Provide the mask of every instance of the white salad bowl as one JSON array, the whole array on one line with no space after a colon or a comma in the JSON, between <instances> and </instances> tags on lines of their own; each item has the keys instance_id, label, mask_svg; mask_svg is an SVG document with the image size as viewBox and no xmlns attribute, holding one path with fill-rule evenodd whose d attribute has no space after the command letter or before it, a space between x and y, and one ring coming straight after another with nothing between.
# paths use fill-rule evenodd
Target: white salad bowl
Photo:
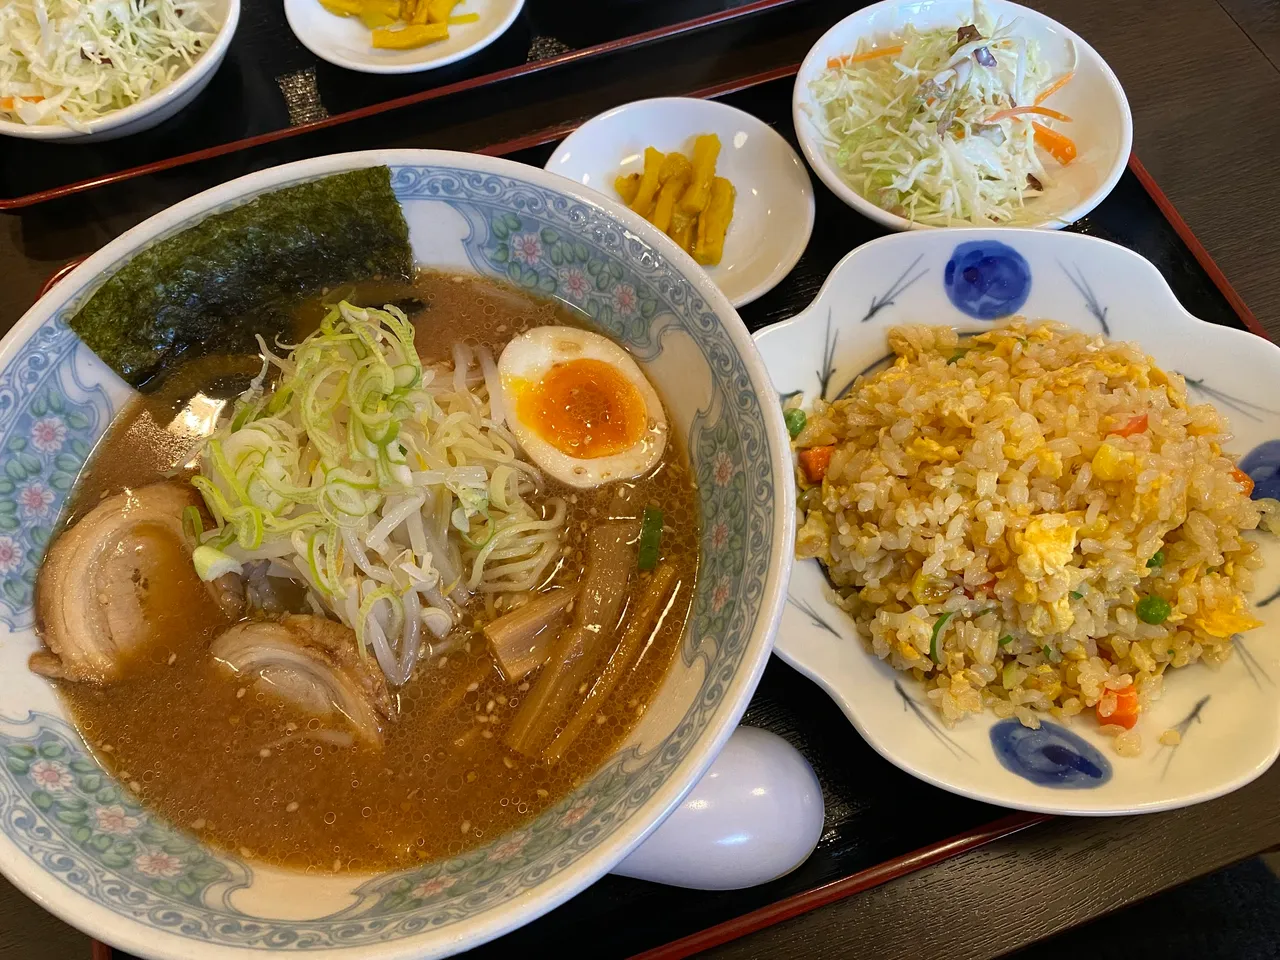
<instances>
[{"instance_id":1,"label":"white salad bowl","mask_svg":"<svg viewBox=\"0 0 1280 960\"><path fill-rule=\"evenodd\" d=\"M0 135L22 138L82 144L108 141L148 130L179 113L205 89L224 59L238 25L242 0L209 0L210 14L219 27L209 47L192 65L168 86L136 103L88 123L85 130L74 129L61 123L32 125L0 119Z\"/></svg>"},{"instance_id":2,"label":"white salad bowl","mask_svg":"<svg viewBox=\"0 0 1280 960\"><path fill-rule=\"evenodd\" d=\"M476 22L451 26L448 38L416 48L403 50L375 49L372 45L370 29L357 17L341 17L326 10L318 0L284 0L285 14L290 27L301 43L317 57L342 68L371 74L402 74L426 71L457 62L489 46L511 26L523 8L524 0L465 0L454 12L459 15L477 13L481 19Z\"/></svg>"},{"instance_id":3,"label":"white salad bowl","mask_svg":"<svg viewBox=\"0 0 1280 960\"><path fill-rule=\"evenodd\" d=\"M1068 726L1048 719L1036 733L985 713L946 727L911 676L894 670L867 650L846 613L836 606L818 560L796 561L776 646L778 655L825 688L871 747L904 770L944 789L993 804L1040 812L1092 815L1142 813L1184 806L1230 792L1265 772L1280 748L1280 603L1280 538L1256 534L1266 566L1256 573L1252 613L1266 625L1235 638L1233 656L1218 669L1199 663L1164 673L1163 695L1140 720L1144 749L1136 759L1118 756L1088 710ZM1228 451L1248 457L1241 464L1257 481L1255 495L1275 496L1280 484L1280 407L1274 385L1280 381L1280 347L1253 334L1205 322L1186 313L1154 265L1121 246L1079 234L989 228L905 233L878 239L855 250L839 263L813 303L799 315L755 334L778 392L833 400L889 358L887 328L904 323L948 324L964 332L989 329L994 318L1011 314L1056 321L1119 340L1137 341L1163 368L1185 376L1192 402L1210 402L1228 418L1235 438ZM1164 746L1157 740L1166 729L1181 733L1180 745ZM1021 742L1011 755L1007 734L1015 727Z\"/></svg>"},{"instance_id":4,"label":"white salad bowl","mask_svg":"<svg viewBox=\"0 0 1280 960\"><path fill-rule=\"evenodd\" d=\"M317 158L254 173L192 197L121 235L57 283L0 342L0 819L0 871L40 904L90 934L145 958L232 960L271 950L299 951L313 957L418 960L460 952L526 923L577 893L614 867L676 809L732 733L768 659L785 596L794 536L794 487L783 420L756 348L727 300L674 244L628 210L549 173L503 160L437 151L391 150ZM264 192L337 171L388 164L417 261L434 267L506 280L534 293L565 299L640 361L666 401L674 436L684 443L696 477L702 518L699 576L689 626L657 697L623 746L584 783L532 822L459 856L389 873L314 876L273 868L204 846L197 838L153 814L106 774L86 749L51 685L27 669L27 656L38 647L31 601L40 559L55 530L61 506L94 443L133 392L74 336L66 323L98 286L145 246Z\"/></svg>"},{"instance_id":5,"label":"white salad bowl","mask_svg":"<svg viewBox=\"0 0 1280 960\"><path fill-rule=\"evenodd\" d=\"M1111 192L1122 173L1131 152L1133 129L1131 111L1119 81L1100 55L1078 35L1042 13L1006 0L986 0L982 5L993 22L1021 21L1019 34L1036 40L1053 77L1074 69L1075 77L1046 104L1074 118L1063 128L1077 144L1079 155L1066 168L1048 160L1054 179L1043 195L1028 202L1028 207L1044 211L1032 226L1057 229L1083 218ZM860 40L875 41L899 33L909 23L920 29L961 26L974 20L974 0L883 0L854 12L827 31L809 51L798 71L793 92L792 115L799 143L808 163L832 192L855 210L889 228L899 230L929 228L885 210L856 191L835 164L832 150L825 142L815 121L823 110L812 96L811 83L823 72L829 59L855 51Z\"/></svg>"},{"instance_id":6,"label":"white salad bowl","mask_svg":"<svg viewBox=\"0 0 1280 960\"><path fill-rule=\"evenodd\" d=\"M690 156L696 135L716 133L721 143L716 175L729 179L736 188L734 214L727 233L721 263L704 268L735 307L742 307L768 292L790 272L806 248L814 224L815 206L812 185L803 162L782 136L758 118L716 100L672 97L627 103L590 119L559 144L544 168L618 200L613 184L616 176L642 172L644 149L650 145L663 153L678 150Z\"/></svg>"}]
</instances>

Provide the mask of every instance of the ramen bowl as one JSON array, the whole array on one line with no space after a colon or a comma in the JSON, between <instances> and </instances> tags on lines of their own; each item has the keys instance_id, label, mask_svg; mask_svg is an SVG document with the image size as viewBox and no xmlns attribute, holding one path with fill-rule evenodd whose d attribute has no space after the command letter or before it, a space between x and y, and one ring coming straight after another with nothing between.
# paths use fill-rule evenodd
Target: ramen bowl
<instances>
[{"instance_id":1,"label":"ramen bowl","mask_svg":"<svg viewBox=\"0 0 1280 960\"><path fill-rule=\"evenodd\" d=\"M729 302L686 254L630 211L550 173L501 160L435 151L372 151L309 160L252 174L193 197L128 231L67 275L21 319L0 346L0 625L0 871L41 905L94 936L146 958L230 958L283 949L321 957L426 958L463 951L535 918L594 882L643 841L694 785L734 729L767 662L791 564L793 486L785 428L762 362ZM32 599L41 557L55 530L64 500L95 443L133 392L73 335L66 322L103 281L147 245L268 191L342 170L388 165L419 264L492 278L577 306L587 322L625 347L656 384L695 474L701 519L698 580L688 627L658 695L621 747L589 778L537 818L458 856L392 872L303 875L216 850L138 803L130 787L109 777L85 746L52 686L27 670L27 656L38 647Z\"/></svg>"}]
</instances>

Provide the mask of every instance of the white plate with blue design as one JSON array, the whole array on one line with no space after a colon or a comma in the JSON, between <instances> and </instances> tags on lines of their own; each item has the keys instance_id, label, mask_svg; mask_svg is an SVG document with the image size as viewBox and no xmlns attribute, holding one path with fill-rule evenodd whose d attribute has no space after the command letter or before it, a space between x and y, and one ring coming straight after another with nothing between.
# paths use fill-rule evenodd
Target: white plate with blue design
<instances>
[{"instance_id":1,"label":"white plate with blue design","mask_svg":"<svg viewBox=\"0 0 1280 960\"><path fill-rule=\"evenodd\" d=\"M1038 733L987 714L945 727L916 682L873 657L855 634L853 622L833 602L817 561L796 562L775 650L781 657L824 687L871 746L905 771L947 790L997 805L1034 811L1083 815L1131 814L1175 808L1219 796L1251 781L1273 764L1280 747L1280 602L1280 546L1273 537L1259 537L1267 566L1255 576L1254 614L1266 625L1236 639L1234 654L1220 669L1198 664L1166 674L1163 696L1143 720L1144 752L1136 758L1119 757L1088 715L1067 726L1049 720ZM1229 418L1235 439L1229 451L1246 457L1240 465L1256 479L1256 497L1280 493L1280 348L1252 334L1206 323L1185 312L1154 265L1131 251L1093 237L1044 231L990 228L905 233L877 240L853 251L839 263L813 303L801 314L755 335L777 390L833 399L887 357L886 330L901 323L949 324L963 331L984 330L996 318L1018 313L1140 343L1163 367L1185 376L1193 401L1211 402ZM1156 739L1167 728L1182 733L1179 746L1162 746Z\"/></svg>"},{"instance_id":2,"label":"white plate with blue design","mask_svg":"<svg viewBox=\"0 0 1280 960\"><path fill-rule=\"evenodd\" d=\"M537 917L595 881L633 851L682 800L732 733L762 673L785 596L794 532L793 512L777 508L795 497L785 431L763 364L730 303L678 247L628 210L549 173L507 161L444 151L369 151L314 159L251 174L186 200L118 237L59 282L0 342L0 871L41 905L96 937L144 957L227 960L287 949L324 959L423 960L466 950ZM660 692L626 743L590 779L537 819L456 858L390 873L311 876L272 868L202 846L192 835L155 817L101 769L83 745L50 685L27 670L27 658L37 647L31 600L39 561L67 494L94 443L132 392L72 334L66 323L98 286L142 248L215 212L241 205L260 193L337 171L388 164L418 263L497 278L571 302L636 357L658 387L697 476L703 522L699 574L690 626Z\"/></svg>"}]
</instances>

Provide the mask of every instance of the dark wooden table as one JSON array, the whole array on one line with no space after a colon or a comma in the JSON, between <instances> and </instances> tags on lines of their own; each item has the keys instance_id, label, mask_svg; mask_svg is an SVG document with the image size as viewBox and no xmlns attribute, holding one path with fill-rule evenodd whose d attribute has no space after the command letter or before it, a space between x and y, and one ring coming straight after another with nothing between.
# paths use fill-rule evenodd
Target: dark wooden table
<instances>
[{"instance_id":1,"label":"dark wooden table","mask_svg":"<svg viewBox=\"0 0 1280 960\"><path fill-rule=\"evenodd\" d=\"M1280 843L1280 766L1238 793L1185 810L1139 818L1056 820L713 950L707 956L791 958L843 957L992 958ZM1088 39L1116 70L1130 98L1135 120L1135 150L1271 335L1280 340L1280 123L1280 0L1029 0ZM366 123L344 128L341 136L317 134L0 217L0 333L8 329L31 304L44 280L67 260L87 254L145 217L186 196L241 173L304 156L377 145L472 149L577 119L638 97L680 93L797 61L838 12L823 24L779 15L757 26L734 26L452 98L402 124ZM51 916L0 879L0 960L76 960L89 957L89 939Z\"/></svg>"}]
</instances>

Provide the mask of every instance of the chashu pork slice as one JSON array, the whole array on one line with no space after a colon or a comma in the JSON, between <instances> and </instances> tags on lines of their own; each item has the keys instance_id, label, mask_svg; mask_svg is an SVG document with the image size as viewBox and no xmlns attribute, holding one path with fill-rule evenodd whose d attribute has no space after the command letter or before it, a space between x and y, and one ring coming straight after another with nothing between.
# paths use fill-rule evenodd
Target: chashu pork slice
<instances>
[{"instance_id":1,"label":"chashu pork slice","mask_svg":"<svg viewBox=\"0 0 1280 960\"><path fill-rule=\"evenodd\" d=\"M268 691L317 718L328 719L340 714L363 741L377 745L381 743L383 724L392 717L393 705L383 676L376 666L358 656L354 632L342 624L312 615L290 615L278 621L246 621L229 628L214 641L210 651L217 661L234 672L251 678L256 689Z\"/></svg>"},{"instance_id":2,"label":"chashu pork slice","mask_svg":"<svg viewBox=\"0 0 1280 960\"><path fill-rule=\"evenodd\" d=\"M32 655L29 668L42 675L74 681L106 683L119 678L124 661L151 638L145 607L149 591L176 573L160 566L171 560L175 543L188 560L194 545L183 532L182 515L187 506L202 506L198 493L186 483L161 482L107 497L58 537L45 556L37 584L37 629L47 648ZM225 615L238 617L243 601L243 590L235 574L206 585ZM188 573L195 583L198 577L192 567Z\"/></svg>"}]
</instances>

